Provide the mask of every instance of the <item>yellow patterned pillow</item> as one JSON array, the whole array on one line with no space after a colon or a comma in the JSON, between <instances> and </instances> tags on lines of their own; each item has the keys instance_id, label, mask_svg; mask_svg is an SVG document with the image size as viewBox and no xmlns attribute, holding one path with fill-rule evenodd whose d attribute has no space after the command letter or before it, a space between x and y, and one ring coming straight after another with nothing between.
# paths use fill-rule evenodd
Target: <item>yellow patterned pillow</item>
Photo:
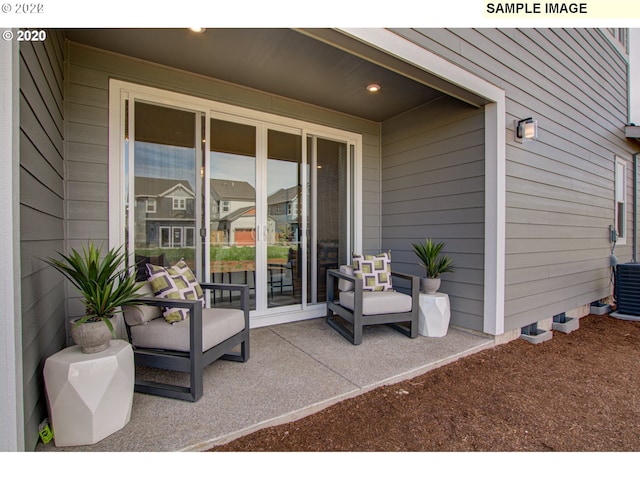
<instances>
[{"instance_id":1,"label":"yellow patterned pillow","mask_svg":"<svg viewBox=\"0 0 640 480\"><path fill-rule=\"evenodd\" d=\"M156 297L161 298L193 300L200 299L204 303L204 298L202 290L197 280L188 266L183 260L174 266L167 268L155 265L147 264L148 277L148 281ZM173 323L188 319L190 310L182 308L163 307L162 312L166 322Z\"/></svg>"},{"instance_id":2,"label":"yellow patterned pillow","mask_svg":"<svg viewBox=\"0 0 640 480\"><path fill-rule=\"evenodd\" d=\"M392 290L391 263L391 256L390 252L374 255L367 255L353 254L353 264L355 277L363 279L363 290L372 291L383 291Z\"/></svg>"}]
</instances>

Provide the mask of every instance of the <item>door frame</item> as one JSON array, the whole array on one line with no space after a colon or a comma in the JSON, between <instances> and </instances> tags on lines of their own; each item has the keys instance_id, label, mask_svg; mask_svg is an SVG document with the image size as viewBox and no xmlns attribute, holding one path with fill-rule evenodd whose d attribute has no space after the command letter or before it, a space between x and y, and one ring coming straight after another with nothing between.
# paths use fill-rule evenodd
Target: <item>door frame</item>
<instances>
[{"instance_id":1,"label":"door frame","mask_svg":"<svg viewBox=\"0 0 640 480\"><path fill-rule=\"evenodd\" d=\"M271 126L283 131L297 131L301 135L303 156L306 156L306 137L312 135L346 143L349 147L354 149L353 164L352 195L353 205L349 205L349 210L352 214L354 249L360 251L362 247L362 210L362 135L310 122L224 103L216 101L115 79L110 79L109 86L109 247L118 247L125 243L125 225L124 202L125 196L124 167L125 151L123 114L126 100L131 106L136 99L182 110L185 109L204 114L206 123L205 134L206 152L210 143L209 119L213 117L225 119L234 118L245 121L249 124L257 123ZM326 311L325 303L310 305L304 299L299 308L292 309L284 307L256 313L252 311L251 322L252 328L324 316ZM132 150L134 142L130 142L128 148ZM265 175L258 170L255 175ZM209 202L204 202L207 210ZM257 178L257 185L262 181ZM198 272L201 280L202 272Z\"/></svg>"}]
</instances>

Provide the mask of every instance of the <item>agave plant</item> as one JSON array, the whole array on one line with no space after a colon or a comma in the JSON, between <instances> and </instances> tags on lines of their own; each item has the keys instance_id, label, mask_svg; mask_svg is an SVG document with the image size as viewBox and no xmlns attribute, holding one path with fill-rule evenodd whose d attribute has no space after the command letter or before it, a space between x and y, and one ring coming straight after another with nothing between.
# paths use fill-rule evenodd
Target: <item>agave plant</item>
<instances>
[{"instance_id":1,"label":"agave plant","mask_svg":"<svg viewBox=\"0 0 640 480\"><path fill-rule=\"evenodd\" d=\"M62 259L49 259L44 261L63 274L82 294L86 314L75 322L75 326L88 322L103 321L115 337L115 331L110 319L115 314L121 311L123 306L136 304L140 295L136 293L140 287L137 283L129 268L124 267L126 256L122 251L122 247L110 249L102 258L102 249L94 246L90 241L87 247L83 247L82 254L73 248L70 255L59 254Z\"/></svg>"},{"instance_id":2,"label":"agave plant","mask_svg":"<svg viewBox=\"0 0 640 480\"><path fill-rule=\"evenodd\" d=\"M454 272L455 266L451 258L446 255L440 255L440 253L446 244L443 242L435 243L430 239L426 239L424 243L412 244L415 253L421 261L420 265L424 267L428 278L439 278L441 273Z\"/></svg>"}]
</instances>

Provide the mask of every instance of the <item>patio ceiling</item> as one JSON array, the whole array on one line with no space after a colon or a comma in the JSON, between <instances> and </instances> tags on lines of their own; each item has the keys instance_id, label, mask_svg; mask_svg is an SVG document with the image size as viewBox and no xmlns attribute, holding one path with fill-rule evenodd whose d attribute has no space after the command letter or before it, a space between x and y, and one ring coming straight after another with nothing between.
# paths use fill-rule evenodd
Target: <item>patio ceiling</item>
<instances>
[{"instance_id":1,"label":"patio ceiling","mask_svg":"<svg viewBox=\"0 0 640 480\"><path fill-rule=\"evenodd\" d=\"M65 29L65 36L71 41L215 78L374 121L382 121L442 96L442 92L416 80L388 69L298 31L289 29L208 29L198 34L185 29ZM383 86L378 94L367 93L365 87L373 82Z\"/></svg>"}]
</instances>

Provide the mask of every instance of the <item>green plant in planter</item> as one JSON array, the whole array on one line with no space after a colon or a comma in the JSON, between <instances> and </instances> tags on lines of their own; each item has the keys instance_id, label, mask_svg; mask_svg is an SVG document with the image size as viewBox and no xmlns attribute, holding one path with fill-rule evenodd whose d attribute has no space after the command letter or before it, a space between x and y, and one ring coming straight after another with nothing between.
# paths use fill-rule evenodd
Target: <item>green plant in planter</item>
<instances>
[{"instance_id":1,"label":"green plant in planter","mask_svg":"<svg viewBox=\"0 0 640 480\"><path fill-rule=\"evenodd\" d=\"M452 272L456 269L452 259L446 255L439 254L446 244L443 242L436 243L427 238L423 243L412 244L415 253L421 261L420 265L425 268L427 278L439 278L442 273Z\"/></svg>"},{"instance_id":2,"label":"green plant in planter","mask_svg":"<svg viewBox=\"0 0 640 480\"><path fill-rule=\"evenodd\" d=\"M126 256L122 251L122 247L110 249L102 258L102 248L96 248L91 241L81 253L73 249L70 255L59 254L62 259L49 259L44 261L63 274L82 294L86 315L74 321L74 328L86 322L104 322L114 338L115 330L110 318L115 314L121 312L123 306L137 304L140 296L137 292L141 286L136 284L135 275L131 273L131 268L124 267Z\"/></svg>"}]
</instances>

